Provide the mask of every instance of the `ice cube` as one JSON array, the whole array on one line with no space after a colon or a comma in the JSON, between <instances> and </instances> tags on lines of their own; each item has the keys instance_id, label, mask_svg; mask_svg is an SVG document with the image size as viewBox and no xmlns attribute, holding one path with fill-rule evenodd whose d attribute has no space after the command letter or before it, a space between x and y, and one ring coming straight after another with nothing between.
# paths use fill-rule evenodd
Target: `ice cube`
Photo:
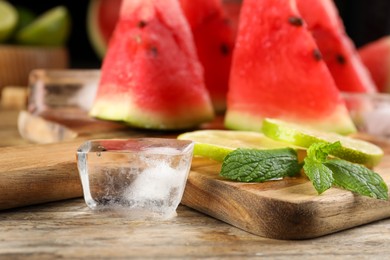
<instances>
[{"instance_id":1,"label":"ice cube","mask_svg":"<svg viewBox=\"0 0 390 260\"><path fill-rule=\"evenodd\" d=\"M346 102L347 107L352 118L356 126L359 131L373 136L384 138L390 138L390 94L378 93L373 94L363 93L343 93L343 96Z\"/></svg>"},{"instance_id":2,"label":"ice cube","mask_svg":"<svg viewBox=\"0 0 390 260\"><path fill-rule=\"evenodd\" d=\"M84 143L77 151L78 166L83 188L84 198L88 206L93 209L114 210L125 211L128 216L134 218L160 217L165 218L174 216L183 194L192 159L193 145L192 141L158 138L138 138L140 139L117 140L95 140Z\"/></svg>"},{"instance_id":3,"label":"ice cube","mask_svg":"<svg viewBox=\"0 0 390 260\"><path fill-rule=\"evenodd\" d=\"M43 144L52 143L63 141L71 140L77 137L78 133L65 126L55 122L52 122L36 115L32 115L26 111L21 111L18 116L17 124L19 133L23 138L31 142Z\"/></svg>"},{"instance_id":4,"label":"ice cube","mask_svg":"<svg viewBox=\"0 0 390 260\"><path fill-rule=\"evenodd\" d=\"M100 77L100 70L91 69L67 70L50 70L36 69L31 72L29 76L29 88L30 94L28 104L28 111L33 114L42 116L49 119L83 119L88 118L88 112L91 107L95 97Z\"/></svg>"}]
</instances>

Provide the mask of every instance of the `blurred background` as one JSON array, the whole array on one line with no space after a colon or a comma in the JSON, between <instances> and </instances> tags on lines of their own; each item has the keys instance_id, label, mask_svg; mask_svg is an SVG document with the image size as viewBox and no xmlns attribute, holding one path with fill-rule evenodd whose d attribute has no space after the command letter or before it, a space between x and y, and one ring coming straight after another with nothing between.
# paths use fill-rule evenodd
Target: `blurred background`
<instances>
[{"instance_id":1,"label":"blurred background","mask_svg":"<svg viewBox=\"0 0 390 260\"><path fill-rule=\"evenodd\" d=\"M357 47L359 47L382 36L390 34L390 0L334 0L339 9L341 17L342 17L348 34L355 43ZM74 1L48 0L35 1L23 0L11 0L12 4L21 5L30 9L38 14L58 5L64 5L69 9L72 21L72 28L70 37L67 44L70 55L70 66L74 68L100 68L101 60L95 52L88 38L86 22L89 0Z\"/></svg>"},{"instance_id":2,"label":"blurred background","mask_svg":"<svg viewBox=\"0 0 390 260\"><path fill-rule=\"evenodd\" d=\"M42 0L38 1L20 0L11 0L10 2L14 5L20 5L32 10L35 14L40 14L58 5L63 5L67 7L70 13L72 24L70 37L67 43L68 50L70 55L70 66L74 68L96 68L100 67L101 62L98 56L95 52L88 38L87 29L87 13L89 2L89 0L72 1L56 0Z\"/></svg>"}]
</instances>

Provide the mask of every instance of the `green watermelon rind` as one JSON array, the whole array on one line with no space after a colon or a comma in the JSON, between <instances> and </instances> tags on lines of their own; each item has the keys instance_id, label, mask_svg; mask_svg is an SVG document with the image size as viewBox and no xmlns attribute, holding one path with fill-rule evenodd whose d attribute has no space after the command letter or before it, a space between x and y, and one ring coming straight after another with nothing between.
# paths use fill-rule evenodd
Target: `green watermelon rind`
<instances>
[{"instance_id":1,"label":"green watermelon rind","mask_svg":"<svg viewBox=\"0 0 390 260\"><path fill-rule=\"evenodd\" d=\"M311 118L299 118L299 114L294 117L296 118L292 118L292 115L286 116L280 116L279 119L280 119L308 126L319 130L331 132L335 132L344 135L350 134L356 132L356 128L353 122L350 118L347 110L344 105L339 105L334 109L333 113L330 113L327 117L317 118L309 119ZM242 111L236 110L232 108L228 110L225 116L225 127L229 129L261 132L262 130L263 119L267 117L257 113L251 113L248 111Z\"/></svg>"},{"instance_id":2,"label":"green watermelon rind","mask_svg":"<svg viewBox=\"0 0 390 260\"><path fill-rule=\"evenodd\" d=\"M96 101L89 114L93 117L104 120L117 121L122 122L130 126L138 128L160 130L168 130L191 129L196 127L203 123L210 121L215 117L211 106L204 105L204 106L187 107L183 108L182 113L174 115L175 116L169 115L164 116L160 111L153 112L138 108L122 96L123 97L117 98L111 97L106 99L100 98Z\"/></svg>"},{"instance_id":3,"label":"green watermelon rind","mask_svg":"<svg viewBox=\"0 0 390 260\"><path fill-rule=\"evenodd\" d=\"M100 1L95 0L91 0L88 7L87 18L87 28L88 36L92 45L93 48L100 58L103 58L106 52L107 46L106 40L103 37L100 31L99 32L98 22L98 18L97 16L99 8Z\"/></svg>"}]
</instances>

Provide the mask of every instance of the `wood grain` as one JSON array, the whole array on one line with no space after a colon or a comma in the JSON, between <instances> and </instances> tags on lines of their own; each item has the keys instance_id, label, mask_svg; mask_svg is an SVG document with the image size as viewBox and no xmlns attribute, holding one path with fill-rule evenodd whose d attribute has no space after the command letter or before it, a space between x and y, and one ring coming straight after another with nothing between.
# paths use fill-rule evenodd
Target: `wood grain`
<instances>
[{"instance_id":1,"label":"wood grain","mask_svg":"<svg viewBox=\"0 0 390 260\"><path fill-rule=\"evenodd\" d=\"M75 158L75 154L80 142L72 142L70 143L43 145L28 145L20 147L8 147L0 150L0 209L4 209L34 204L65 199L78 197L82 196L82 192Z\"/></svg>"},{"instance_id":2,"label":"wood grain","mask_svg":"<svg viewBox=\"0 0 390 260\"><path fill-rule=\"evenodd\" d=\"M351 229L315 239L295 241L269 239L251 234L184 206L178 206L177 217L164 221L132 221L114 214L92 212L87 207L82 199L75 199L10 210L2 211L0 215L0 259L144 259L280 259L298 260L307 259L318 259L322 260L333 259L387 259L390 254L390 219Z\"/></svg>"}]
</instances>

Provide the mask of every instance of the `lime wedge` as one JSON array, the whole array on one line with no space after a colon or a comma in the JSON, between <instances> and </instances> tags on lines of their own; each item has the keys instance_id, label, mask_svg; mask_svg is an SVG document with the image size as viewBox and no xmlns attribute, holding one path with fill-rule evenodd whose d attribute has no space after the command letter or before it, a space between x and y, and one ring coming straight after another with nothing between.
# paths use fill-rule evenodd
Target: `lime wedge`
<instances>
[{"instance_id":1,"label":"lime wedge","mask_svg":"<svg viewBox=\"0 0 390 260\"><path fill-rule=\"evenodd\" d=\"M68 11L66 7L62 6L59 6L49 10L43 14L39 16L30 24L26 26L16 33L15 38L16 42L20 44L30 45L51 46L56 46L63 45L66 41L69 35L70 29L70 16Z\"/></svg>"},{"instance_id":2,"label":"lime wedge","mask_svg":"<svg viewBox=\"0 0 390 260\"><path fill-rule=\"evenodd\" d=\"M285 143L278 142L266 137L261 133L245 131L216 130L215 130L198 130L200 131L189 132L179 135L177 139L187 140L191 140L195 142L194 151L194 155L206 157L218 161L223 161L224 157L235 149L240 148L267 149L272 149L286 147Z\"/></svg>"},{"instance_id":3,"label":"lime wedge","mask_svg":"<svg viewBox=\"0 0 390 260\"><path fill-rule=\"evenodd\" d=\"M9 38L17 24L18 20L18 15L16 10L12 5L5 1L0 0L0 42L3 42Z\"/></svg>"},{"instance_id":4,"label":"lime wedge","mask_svg":"<svg viewBox=\"0 0 390 260\"><path fill-rule=\"evenodd\" d=\"M332 153L333 156L353 162L366 165L368 167L372 167L378 164L383 156L383 151L380 147L368 142L337 134L336 133L324 132L301 126L274 119L264 119L262 127L262 130L265 135L275 140L285 142L289 144L301 147L308 148L311 144L319 142L332 143L339 141L341 142L341 148Z\"/></svg>"}]
</instances>

